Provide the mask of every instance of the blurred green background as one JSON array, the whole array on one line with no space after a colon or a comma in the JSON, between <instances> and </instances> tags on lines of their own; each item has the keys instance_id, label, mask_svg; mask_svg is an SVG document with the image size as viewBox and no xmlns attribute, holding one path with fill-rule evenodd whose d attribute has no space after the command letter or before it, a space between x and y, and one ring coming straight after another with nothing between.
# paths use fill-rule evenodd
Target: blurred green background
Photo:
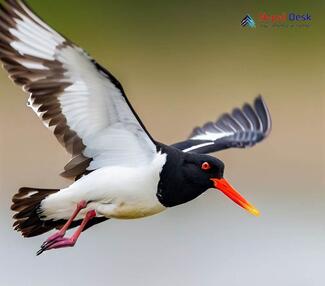
<instances>
[{"instance_id":1,"label":"blurred green background","mask_svg":"<svg viewBox=\"0 0 325 286\"><path fill-rule=\"evenodd\" d=\"M323 286L325 282L323 271L325 260L325 153L324 148L325 106L324 1L206 1L144 1L28 0L29 4L47 23L85 49L121 81L129 98L153 136L162 142L173 143L185 138L194 126L215 118L261 93L268 104L273 118L273 131L266 141L252 149L227 151L216 154L226 163L226 178L262 212L259 218L252 217L219 193L210 191L191 203L167 211L157 216L131 221L112 220L85 231L75 248L48 252L36 259L35 252L47 235L31 239L24 239L12 229L11 197L20 186L29 186L54 188L66 186L70 182L58 176L69 157L26 105L26 96L9 81L4 70L0 74L0 171L1 221L2 229L0 237L0 285L188 285L225 285L229 286L250 285ZM312 14L311 26L307 28L262 28L257 18L259 12L276 13L291 12ZM241 28L240 21L248 13L257 21L256 29Z\"/></svg>"}]
</instances>

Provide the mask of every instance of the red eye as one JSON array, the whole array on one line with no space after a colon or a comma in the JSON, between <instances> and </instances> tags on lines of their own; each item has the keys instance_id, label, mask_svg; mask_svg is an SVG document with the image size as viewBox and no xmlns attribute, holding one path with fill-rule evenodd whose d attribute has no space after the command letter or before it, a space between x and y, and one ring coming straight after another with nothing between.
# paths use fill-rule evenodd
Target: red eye
<instances>
[{"instance_id":1,"label":"red eye","mask_svg":"<svg viewBox=\"0 0 325 286\"><path fill-rule=\"evenodd\" d=\"M204 162L203 164L202 162L201 169L204 170L209 170L211 167L209 163L208 162Z\"/></svg>"}]
</instances>

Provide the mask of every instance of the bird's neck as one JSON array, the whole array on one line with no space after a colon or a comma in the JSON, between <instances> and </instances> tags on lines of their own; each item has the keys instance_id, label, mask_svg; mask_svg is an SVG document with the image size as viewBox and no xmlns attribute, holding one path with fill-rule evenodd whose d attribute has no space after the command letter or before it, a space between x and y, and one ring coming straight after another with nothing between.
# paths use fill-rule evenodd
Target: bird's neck
<instances>
[{"instance_id":1,"label":"bird's neck","mask_svg":"<svg viewBox=\"0 0 325 286\"><path fill-rule=\"evenodd\" d=\"M163 153L167 154L167 159L164 165L160 174L160 179L158 185L157 193L157 197L161 204L167 207L171 207L182 204L194 199L205 191L199 188L188 180L184 175L184 165L185 157L188 155L176 148L158 143L157 146L157 150Z\"/></svg>"}]
</instances>

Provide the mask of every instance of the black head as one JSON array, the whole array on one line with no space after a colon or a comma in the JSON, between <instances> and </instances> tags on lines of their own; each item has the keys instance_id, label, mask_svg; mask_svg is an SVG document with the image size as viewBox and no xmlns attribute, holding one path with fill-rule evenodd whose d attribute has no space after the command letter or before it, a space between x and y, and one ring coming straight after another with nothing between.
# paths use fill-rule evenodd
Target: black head
<instances>
[{"instance_id":1,"label":"black head","mask_svg":"<svg viewBox=\"0 0 325 286\"><path fill-rule=\"evenodd\" d=\"M159 200L164 206L169 207L185 203L199 196L207 190L212 188L220 190L222 192L235 202L253 214L257 215L258 211L251 205L237 192L236 192L224 178L224 163L220 160L212 156L193 153L185 153L171 147L164 146L162 152L167 153L167 160L161 172L157 195Z\"/></svg>"},{"instance_id":2,"label":"black head","mask_svg":"<svg viewBox=\"0 0 325 286\"><path fill-rule=\"evenodd\" d=\"M181 167L184 178L188 182L192 185L204 190L204 191L210 188L213 188L214 186L212 179L216 178L217 179L222 179L224 172L224 163L220 160L211 156L198 154L186 153L184 157L183 163Z\"/></svg>"}]
</instances>

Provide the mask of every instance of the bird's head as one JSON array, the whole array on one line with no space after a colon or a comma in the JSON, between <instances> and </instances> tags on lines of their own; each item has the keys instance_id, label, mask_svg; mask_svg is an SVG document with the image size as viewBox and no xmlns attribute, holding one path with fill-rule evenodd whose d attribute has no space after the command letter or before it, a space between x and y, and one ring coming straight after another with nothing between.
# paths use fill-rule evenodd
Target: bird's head
<instances>
[{"instance_id":1,"label":"bird's head","mask_svg":"<svg viewBox=\"0 0 325 286\"><path fill-rule=\"evenodd\" d=\"M199 190L199 189L203 192L211 188L219 190L227 196L237 204L255 216L259 216L259 211L237 192L228 182L224 177L224 163L220 160L211 156L205 155L192 154L188 154L187 158L185 158L183 165L183 173L187 181L190 181L192 185Z\"/></svg>"}]
</instances>

